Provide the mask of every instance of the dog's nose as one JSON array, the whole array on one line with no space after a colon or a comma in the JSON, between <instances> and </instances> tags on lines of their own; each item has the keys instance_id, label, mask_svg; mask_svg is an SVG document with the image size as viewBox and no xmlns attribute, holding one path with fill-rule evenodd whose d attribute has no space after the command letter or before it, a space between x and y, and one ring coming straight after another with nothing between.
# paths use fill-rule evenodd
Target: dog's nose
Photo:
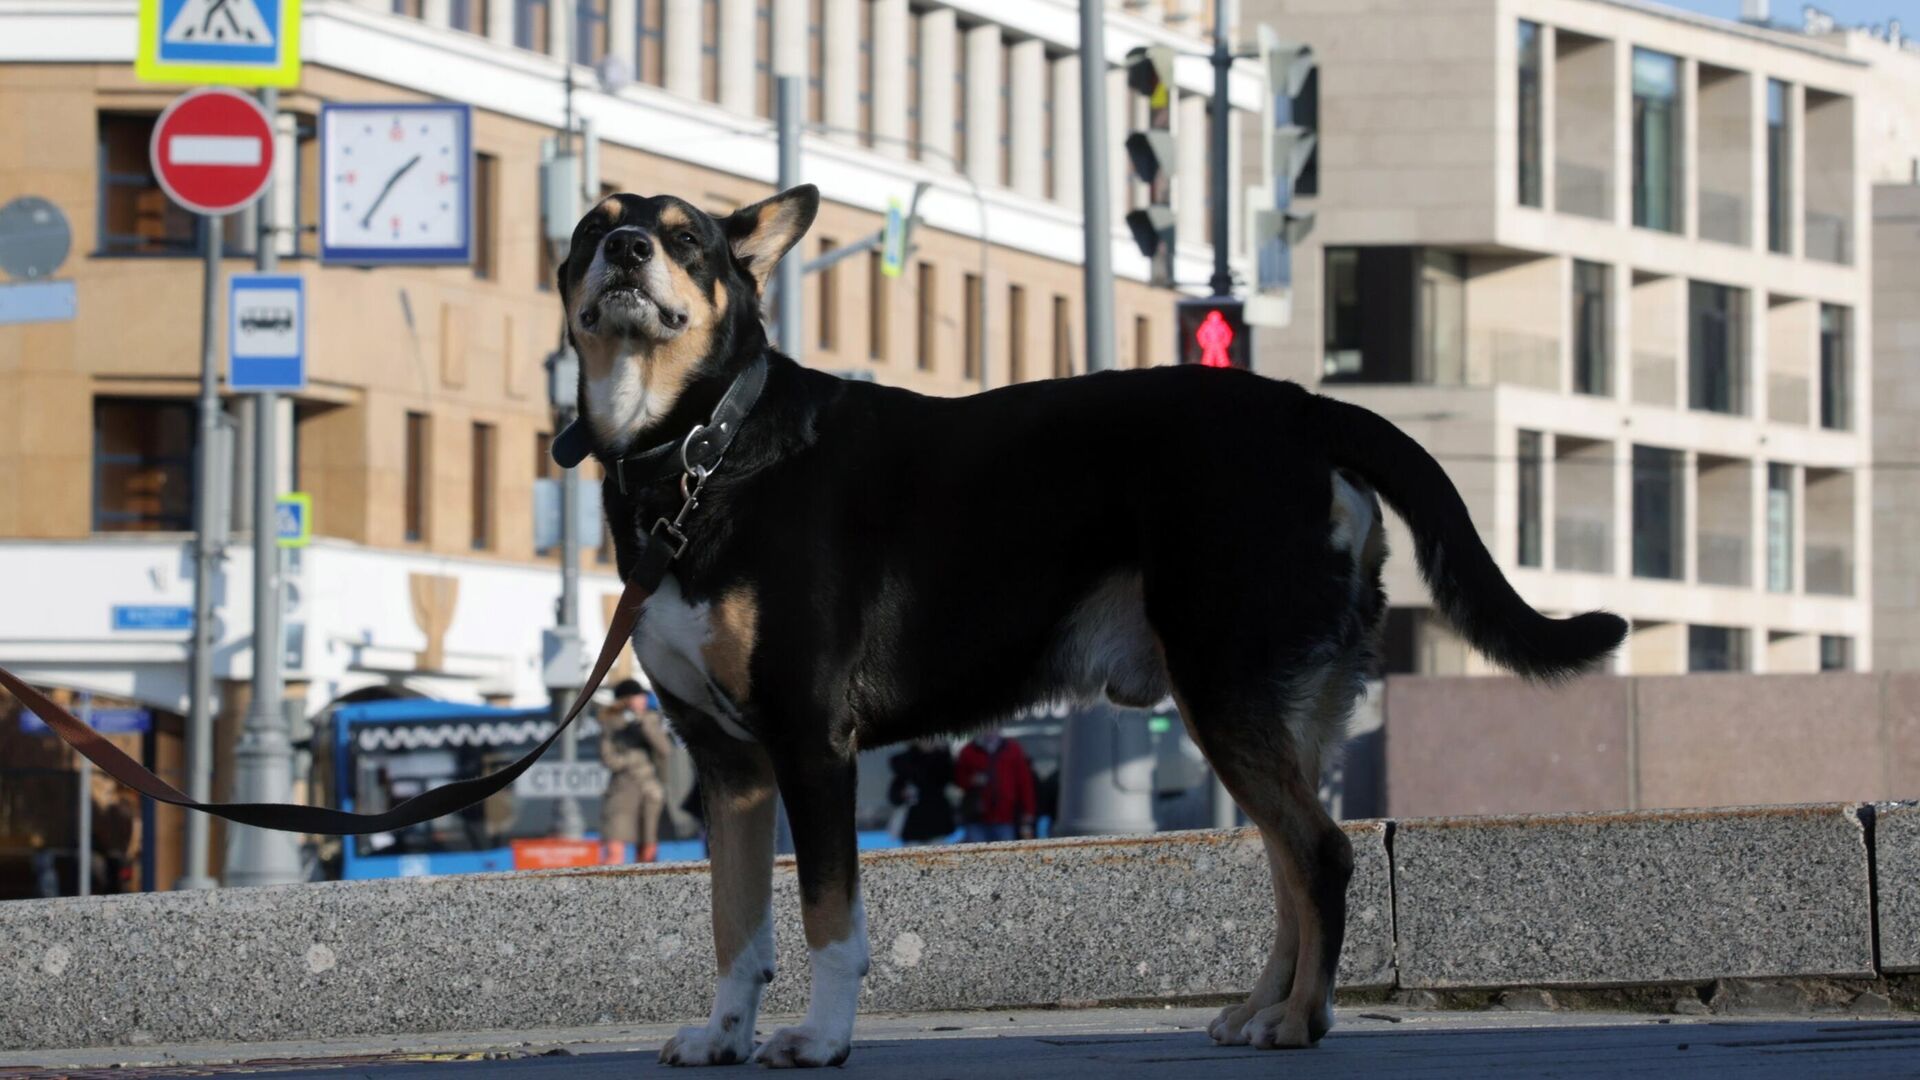
<instances>
[{"instance_id":1,"label":"dog's nose","mask_svg":"<svg viewBox=\"0 0 1920 1080\"><path fill-rule=\"evenodd\" d=\"M637 267L652 257L653 251L652 241L644 232L636 228L621 228L610 234L605 242L606 258L613 265L625 267Z\"/></svg>"}]
</instances>

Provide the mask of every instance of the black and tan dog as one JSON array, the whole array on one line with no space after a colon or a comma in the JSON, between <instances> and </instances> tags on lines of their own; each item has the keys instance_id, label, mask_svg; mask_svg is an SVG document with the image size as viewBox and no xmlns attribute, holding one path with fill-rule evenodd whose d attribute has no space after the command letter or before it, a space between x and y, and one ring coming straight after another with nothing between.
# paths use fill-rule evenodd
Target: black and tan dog
<instances>
[{"instance_id":1,"label":"black and tan dog","mask_svg":"<svg viewBox=\"0 0 1920 1080\"><path fill-rule=\"evenodd\" d=\"M1188 730L1262 834L1272 869L1278 924L1268 963L1245 1003L1223 1011L1209 1031L1218 1043L1309 1047L1329 1029L1331 984L1343 938L1351 847L1316 799L1316 780L1369 670L1384 612L1380 494L1408 521L1439 611L1476 646L1510 669L1546 679L1577 672L1620 643L1625 624L1604 612L1550 620L1520 600L1489 557L1447 475L1417 444L1376 414L1248 373L1191 367L1099 374L943 400L808 370L772 350L761 323L761 292L776 264L811 226L819 194L802 186L717 220L675 197L611 196L580 221L558 283L583 367L574 459L589 450L609 467L704 424L740 374L764 363L764 390L685 524L692 541L647 605L634 641L638 657L696 762L710 831L719 987L708 1024L684 1029L660 1053L669 1064L830 1065L847 1057L868 947L855 847L855 752L916 736L972 730L1041 700L1101 698L1142 707L1174 695ZM775 797L783 800L794 835L812 982L806 1019L753 1046L757 1008L774 966L770 897ZM631 572L654 524L679 512L683 493L676 476L641 485L606 482L603 493L623 575Z\"/></svg>"}]
</instances>

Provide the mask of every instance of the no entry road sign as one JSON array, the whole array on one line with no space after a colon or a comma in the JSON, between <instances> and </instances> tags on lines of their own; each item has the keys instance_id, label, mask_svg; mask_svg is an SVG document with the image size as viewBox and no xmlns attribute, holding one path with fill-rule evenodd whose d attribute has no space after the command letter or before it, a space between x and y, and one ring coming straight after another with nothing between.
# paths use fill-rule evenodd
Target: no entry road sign
<instances>
[{"instance_id":1,"label":"no entry road sign","mask_svg":"<svg viewBox=\"0 0 1920 1080\"><path fill-rule=\"evenodd\" d=\"M226 89L210 88L188 92L168 106L155 125L150 145L150 159L155 176L168 195L179 205L201 214L220 215L239 210L258 198L271 178L274 153L273 129L267 115L251 97Z\"/></svg>"}]
</instances>

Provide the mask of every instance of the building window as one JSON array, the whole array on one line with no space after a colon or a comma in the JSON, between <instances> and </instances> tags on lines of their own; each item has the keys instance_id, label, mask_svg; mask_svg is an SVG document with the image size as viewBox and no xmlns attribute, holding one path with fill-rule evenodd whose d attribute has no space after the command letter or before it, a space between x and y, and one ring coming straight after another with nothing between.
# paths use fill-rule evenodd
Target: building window
<instances>
[{"instance_id":1,"label":"building window","mask_svg":"<svg viewBox=\"0 0 1920 1080\"><path fill-rule=\"evenodd\" d=\"M1819 641L1820 671L1849 671L1853 670L1852 643L1851 637L1831 635L1821 635Z\"/></svg>"},{"instance_id":2,"label":"building window","mask_svg":"<svg viewBox=\"0 0 1920 1080\"><path fill-rule=\"evenodd\" d=\"M774 115L774 86L772 74L772 9L771 0L760 0L756 5L756 62L756 99L761 117L771 119Z\"/></svg>"},{"instance_id":3,"label":"building window","mask_svg":"<svg viewBox=\"0 0 1920 1080\"><path fill-rule=\"evenodd\" d=\"M93 530L97 532L185 532L193 529L193 464L197 427L196 404L189 400L143 400L100 398L94 402Z\"/></svg>"},{"instance_id":4,"label":"building window","mask_svg":"<svg viewBox=\"0 0 1920 1080\"><path fill-rule=\"evenodd\" d=\"M1011 144L1012 110L1009 83L1014 64L1012 47L1003 38L1000 52L999 117L999 175L996 180L1003 186L1011 186ZM1028 103L1030 107L1036 103Z\"/></svg>"},{"instance_id":5,"label":"building window","mask_svg":"<svg viewBox=\"0 0 1920 1080\"><path fill-rule=\"evenodd\" d=\"M494 425L475 422L472 432L471 493L471 546L476 550L490 550L494 547L493 508L494 466L496 442Z\"/></svg>"},{"instance_id":6,"label":"building window","mask_svg":"<svg viewBox=\"0 0 1920 1080\"><path fill-rule=\"evenodd\" d=\"M862 144L871 147L873 143L873 100L872 95L874 71L874 0L859 0L860 42L859 74L857 92L857 125L861 133Z\"/></svg>"},{"instance_id":7,"label":"building window","mask_svg":"<svg viewBox=\"0 0 1920 1080\"><path fill-rule=\"evenodd\" d=\"M1362 373L1363 355L1360 338L1359 271L1359 253L1356 249L1328 247L1325 251L1324 347L1323 376L1329 379L1356 378Z\"/></svg>"},{"instance_id":8,"label":"building window","mask_svg":"<svg viewBox=\"0 0 1920 1080\"><path fill-rule=\"evenodd\" d=\"M98 252L111 255L150 254L194 255L200 252L206 219L177 205L165 194L150 170L150 143L157 114L100 113L98 117L97 165L99 180L97 216ZM247 223L253 219L249 212L225 215L222 220L222 248L229 257L253 252Z\"/></svg>"},{"instance_id":9,"label":"building window","mask_svg":"<svg viewBox=\"0 0 1920 1080\"><path fill-rule=\"evenodd\" d=\"M1518 434L1518 496L1517 519L1518 524L1517 561L1521 567L1540 567L1543 562L1544 440L1541 432L1521 430Z\"/></svg>"},{"instance_id":10,"label":"building window","mask_svg":"<svg viewBox=\"0 0 1920 1080\"><path fill-rule=\"evenodd\" d=\"M965 327L963 338L963 368L965 379L976 380L980 377L983 305L985 300L980 277L974 274L966 274L963 281L963 296Z\"/></svg>"},{"instance_id":11,"label":"building window","mask_svg":"<svg viewBox=\"0 0 1920 1080\"><path fill-rule=\"evenodd\" d=\"M807 58L805 119L820 125L825 122L824 107L824 84L823 77L825 62L823 38L824 0L808 0Z\"/></svg>"},{"instance_id":12,"label":"building window","mask_svg":"<svg viewBox=\"0 0 1920 1080\"><path fill-rule=\"evenodd\" d=\"M721 32L718 0L700 0L701 81L701 95L703 100L719 101L719 39Z\"/></svg>"},{"instance_id":13,"label":"building window","mask_svg":"<svg viewBox=\"0 0 1920 1080\"><path fill-rule=\"evenodd\" d=\"M497 241L496 236L498 177L499 160L496 155L480 153L475 155L475 165L473 199L473 258L472 269L475 277L484 280L494 280L497 273Z\"/></svg>"},{"instance_id":14,"label":"building window","mask_svg":"<svg viewBox=\"0 0 1920 1080\"><path fill-rule=\"evenodd\" d=\"M1040 136L1042 147L1041 164L1043 197L1052 200L1058 200L1055 154L1055 88L1054 77L1058 59L1048 55L1043 63L1042 108Z\"/></svg>"},{"instance_id":15,"label":"building window","mask_svg":"<svg viewBox=\"0 0 1920 1080\"><path fill-rule=\"evenodd\" d=\"M1746 411L1747 343L1746 290L1704 282L1690 282L1689 403L1692 409L1740 415Z\"/></svg>"},{"instance_id":16,"label":"building window","mask_svg":"<svg viewBox=\"0 0 1920 1080\"><path fill-rule=\"evenodd\" d=\"M549 36L550 22L548 12L548 0L515 0L515 44L521 48L544 54L549 51Z\"/></svg>"},{"instance_id":17,"label":"building window","mask_svg":"<svg viewBox=\"0 0 1920 1080\"><path fill-rule=\"evenodd\" d=\"M964 172L968 170L967 109L967 71L968 65L967 32L969 27L957 24L954 38L956 54L954 65L954 95L953 162L955 170Z\"/></svg>"},{"instance_id":18,"label":"building window","mask_svg":"<svg viewBox=\"0 0 1920 1080\"><path fill-rule=\"evenodd\" d=\"M1055 295L1052 302L1053 326L1053 375L1057 378L1071 377L1074 373L1070 304L1067 296Z\"/></svg>"},{"instance_id":19,"label":"building window","mask_svg":"<svg viewBox=\"0 0 1920 1080\"><path fill-rule=\"evenodd\" d=\"M888 359L890 348L890 328L891 290L888 279L884 273L884 254L878 250L869 252L868 262L869 276L869 359L882 363ZM923 368L930 362L923 356L919 362ZM922 299L923 320L926 301Z\"/></svg>"},{"instance_id":20,"label":"building window","mask_svg":"<svg viewBox=\"0 0 1920 1080\"><path fill-rule=\"evenodd\" d=\"M920 262L917 267L916 312L916 363L919 370L932 371L936 369L938 348L937 327L938 298L936 269L932 263Z\"/></svg>"},{"instance_id":21,"label":"building window","mask_svg":"<svg viewBox=\"0 0 1920 1080\"><path fill-rule=\"evenodd\" d=\"M449 0L449 23L452 28L479 36L485 36L487 32L487 0Z\"/></svg>"},{"instance_id":22,"label":"building window","mask_svg":"<svg viewBox=\"0 0 1920 1080\"><path fill-rule=\"evenodd\" d=\"M1010 284L1008 294L1008 311L1009 381L1013 383L1024 382L1028 376L1026 364L1026 296L1024 287Z\"/></svg>"},{"instance_id":23,"label":"building window","mask_svg":"<svg viewBox=\"0 0 1920 1080\"><path fill-rule=\"evenodd\" d=\"M633 0L637 8L636 23L636 36L633 77L636 81L658 86L664 83L662 52L664 45L663 30L664 12L664 0Z\"/></svg>"},{"instance_id":24,"label":"building window","mask_svg":"<svg viewBox=\"0 0 1920 1080\"><path fill-rule=\"evenodd\" d=\"M1689 627L1688 651L1689 655L1688 671L1693 672L1734 672L1747 670L1746 652L1747 636L1745 629L1723 627L1694 625Z\"/></svg>"},{"instance_id":25,"label":"building window","mask_svg":"<svg viewBox=\"0 0 1920 1080\"><path fill-rule=\"evenodd\" d=\"M425 537L428 497L427 487L429 464L429 420L425 414L409 411L406 415L404 476L404 539L409 542L419 542Z\"/></svg>"},{"instance_id":26,"label":"building window","mask_svg":"<svg viewBox=\"0 0 1920 1080\"><path fill-rule=\"evenodd\" d=\"M1794 515L1793 470L1791 466L1771 462L1767 468L1768 481L1766 511L1767 560L1767 587L1769 592L1786 593L1793 591L1793 553Z\"/></svg>"},{"instance_id":27,"label":"building window","mask_svg":"<svg viewBox=\"0 0 1920 1080\"><path fill-rule=\"evenodd\" d=\"M1134 367L1143 368L1153 366L1151 322L1146 316L1135 316L1134 321Z\"/></svg>"},{"instance_id":28,"label":"building window","mask_svg":"<svg viewBox=\"0 0 1920 1080\"><path fill-rule=\"evenodd\" d=\"M1788 84L1778 80L1769 80L1767 92L1767 182L1769 251L1786 255L1791 250L1791 143L1790 94Z\"/></svg>"},{"instance_id":29,"label":"building window","mask_svg":"<svg viewBox=\"0 0 1920 1080\"><path fill-rule=\"evenodd\" d=\"M839 304L837 284L837 266L828 266L818 272L819 283L817 291L818 333L818 346L822 351L831 352L836 351L837 329L837 311ZM822 237L819 242L819 249L822 256L838 248L837 240Z\"/></svg>"},{"instance_id":30,"label":"building window","mask_svg":"<svg viewBox=\"0 0 1920 1080\"><path fill-rule=\"evenodd\" d=\"M1636 47L1632 57L1633 131L1633 209L1635 226L1674 232L1681 231L1680 212L1680 62L1673 56Z\"/></svg>"},{"instance_id":31,"label":"building window","mask_svg":"<svg viewBox=\"0 0 1920 1080\"><path fill-rule=\"evenodd\" d=\"M1289 122L1317 133L1322 133L1318 103L1319 66L1317 64L1307 75L1300 91L1284 110ZM1293 196L1318 195L1319 159L1320 142L1317 138L1294 185Z\"/></svg>"},{"instance_id":32,"label":"building window","mask_svg":"<svg viewBox=\"0 0 1920 1080\"><path fill-rule=\"evenodd\" d=\"M906 130L908 156L914 160L921 160L922 154L921 100L922 96L921 56L922 52L922 13L914 10L910 13L907 40L908 51L906 84L907 102Z\"/></svg>"},{"instance_id":33,"label":"building window","mask_svg":"<svg viewBox=\"0 0 1920 1080\"><path fill-rule=\"evenodd\" d=\"M1543 204L1542 61L1542 36L1540 24L1521 19L1518 24L1518 194L1521 205L1540 208Z\"/></svg>"},{"instance_id":34,"label":"building window","mask_svg":"<svg viewBox=\"0 0 1920 1080\"><path fill-rule=\"evenodd\" d=\"M1820 421L1823 428L1835 430L1850 430L1852 409L1851 310L1845 307L1822 303L1820 317Z\"/></svg>"},{"instance_id":35,"label":"building window","mask_svg":"<svg viewBox=\"0 0 1920 1080\"><path fill-rule=\"evenodd\" d=\"M422 0L393 0L391 8L393 13L418 20L422 18Z\"/></svg>"},{"instance_id":36,"label":"building window","mask_svg":"<svg viewBox=\"0 0 1920 1080\"><path fill-rule=\"evenodd\" d=\"M577 63L590 66L595 65L608 53L608 2L634 3L634 0L575 0L572 50Z\"/></svg>"},{"instance_id":37,"label":"building window","mask_svg":"<svg viewBox=\"0 0 1920 1080\"><path fill-rule=\"evenodd\" d=\"M1574 389L1580 393L1601 396L1611 396L1611 354L1610 267L1577 259L1573 265L1574 314Z\"/></svg>"},{"instance_id":38,"label":"building window","mask_svg":"<svg viewBox=\"0 0 1920 1080\"><path fill-rule=\"evenodd\" d=\"M1634 576L1677 581L1683 577L1684 526L1682 456L1679 451L1636 445L1633 449L1633 518L1631 524Z\"/></svg>"}]
</instances>

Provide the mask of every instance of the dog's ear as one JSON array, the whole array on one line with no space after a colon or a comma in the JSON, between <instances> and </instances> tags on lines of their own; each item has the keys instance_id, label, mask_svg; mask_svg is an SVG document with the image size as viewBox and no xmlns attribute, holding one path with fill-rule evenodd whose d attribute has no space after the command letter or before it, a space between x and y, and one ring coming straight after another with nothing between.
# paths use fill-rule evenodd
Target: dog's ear
<instances>
[{"instance_id":1,"label":"dog's ear","mask_svg":"<svg viewBox=\"0 0 1920 1080\"><path fill-rule=\"evenodd\" d=\"M722 220L721 224L734 255L755 282L756 288L763 289L775 266L810 228L819 208L819 192L813 184L803 184L762 201L740 209Z\"/></svg>"}]
</instances>

